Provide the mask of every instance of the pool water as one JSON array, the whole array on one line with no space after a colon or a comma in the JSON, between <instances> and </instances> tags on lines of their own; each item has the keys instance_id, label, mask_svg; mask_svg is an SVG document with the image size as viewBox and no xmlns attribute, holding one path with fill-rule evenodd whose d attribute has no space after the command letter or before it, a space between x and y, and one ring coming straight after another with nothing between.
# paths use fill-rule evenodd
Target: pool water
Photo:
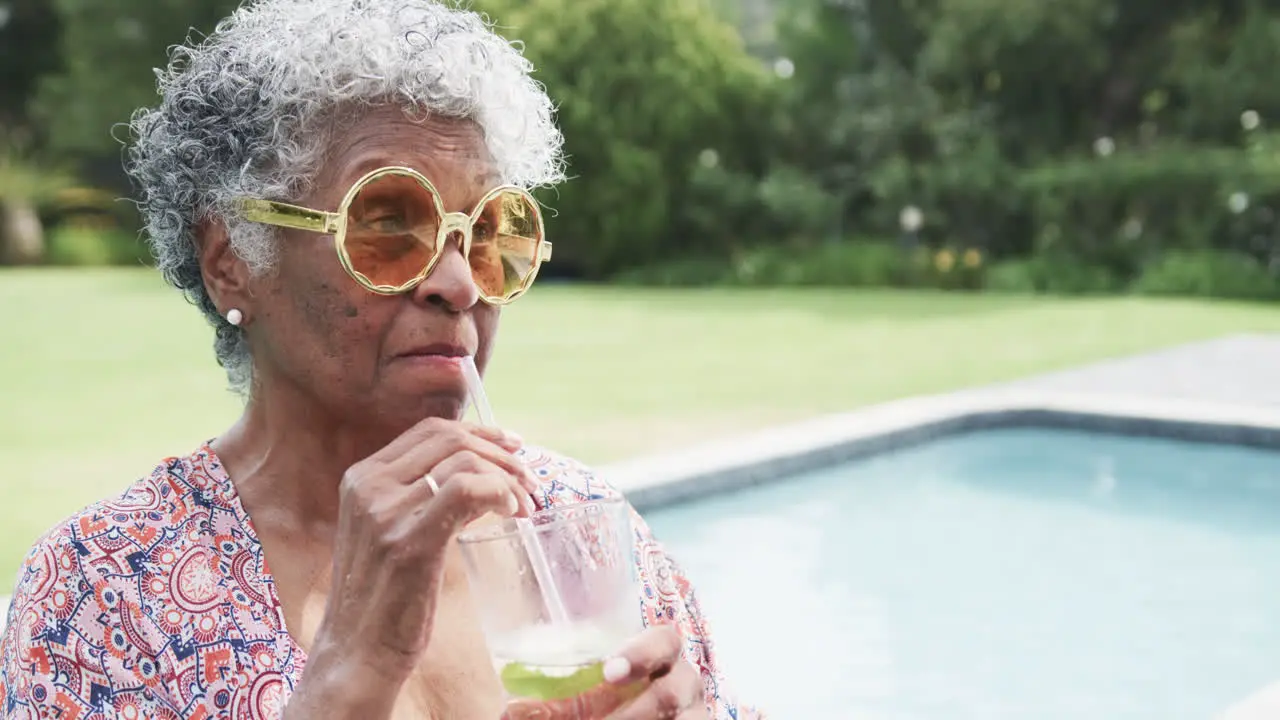
<instances>
[{"instance_id":1,"label":"pool water","mask_svg":"<svg viewBox=\"0 0 1280 720\"><path fill-rule=\"evenodd\" d=\"M645 513L650 525L693 579L715 634L723 665L740 695L782 719L990 720L999 718L1204 720L1280 678L1280 452L1042 429L1009 429L960 435L744 491Z\"/></svg>"}]
</instances>

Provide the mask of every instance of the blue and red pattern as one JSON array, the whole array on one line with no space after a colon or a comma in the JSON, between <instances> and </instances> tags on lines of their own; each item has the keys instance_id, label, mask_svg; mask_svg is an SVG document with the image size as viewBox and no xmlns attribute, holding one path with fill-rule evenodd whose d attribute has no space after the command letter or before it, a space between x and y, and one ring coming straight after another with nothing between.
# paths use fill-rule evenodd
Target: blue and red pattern
<instances>
[{"instance_id":1,"label":"blue and red pattern","mask_svg":"<svg viewBox=\"0 0 1280 720\"><path fill-rule=\"evenodd\" d=\"M169 459L118 497L92 505L46 533L25 558L0 645L0 716L6 720L57 718L63 720L234 718L238 720L278 719L305 666L305 654L289 634L261 546L231 482L211 448L206 445L187 457ZM636 514L635 555L643 590L641 601L645 623L677 623L685 640L685 657L701 671L713 720L760 717L731 699L716 661L707 627L691 585ZM529 447L521 454L543 483L538 505L548 507L618 495L577 462Z\"/></svg>"}]
</instances>

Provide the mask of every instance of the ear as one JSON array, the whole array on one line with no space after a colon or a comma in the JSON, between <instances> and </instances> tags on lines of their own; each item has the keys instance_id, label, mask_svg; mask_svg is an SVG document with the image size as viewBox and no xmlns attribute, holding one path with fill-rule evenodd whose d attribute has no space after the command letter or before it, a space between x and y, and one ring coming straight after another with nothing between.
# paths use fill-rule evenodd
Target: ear
<instances>
[{"instance_id":1,"label":"ear","mask_svg":"<svg viewBox=\"0 0 1280 720\"><path fill-rule=\"evenodd\" d=\"M222 219L212 218L201 223L197 230L198 256L206 291L221 315L225 316L232 309L239 309L245 318L252 317L252 294L250 286L251 274L247 265L233 250L227 228Z\"/></svg>"}]
</instances>

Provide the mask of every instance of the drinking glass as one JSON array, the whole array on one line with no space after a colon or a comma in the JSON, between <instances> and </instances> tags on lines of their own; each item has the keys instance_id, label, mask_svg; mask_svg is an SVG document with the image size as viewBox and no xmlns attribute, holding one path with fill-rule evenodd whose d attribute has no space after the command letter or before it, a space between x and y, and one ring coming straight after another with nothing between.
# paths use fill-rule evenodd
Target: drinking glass
<instances>
[{"instance_id":1,"label":"drinking glass","mask_svg":"<svg viewBox=\"0 0 1280 720\"><path fill-rule=\"evenodd\" d=\"M477 604L483 629L496 671L507 694L507 719L572 720L599 717L629 701L642 687L635 685L620 687L604 682L603 663L643 629L629 508L621 498L575 503L538 512L527 519L510 518L466 530L458 537L473 598Z\"/></svg>"}]
</instances>

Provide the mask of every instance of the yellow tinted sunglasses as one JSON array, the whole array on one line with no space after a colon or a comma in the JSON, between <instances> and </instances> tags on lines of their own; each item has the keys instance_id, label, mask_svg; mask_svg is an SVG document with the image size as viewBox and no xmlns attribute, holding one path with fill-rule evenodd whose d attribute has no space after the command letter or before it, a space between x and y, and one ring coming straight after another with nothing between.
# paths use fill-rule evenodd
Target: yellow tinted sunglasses
<instances>
[{"instance_id":1,"label":"yellow tinted sunglasses","mask_svg":"<svg viewBox=\"0 0 1280 720\"><path fill-rule=\"evenodd\" d=\"M483 301L492 305L506 305L525 292L533 283L541 263L551 259L552 244L545 240L544 224L538 204L526 190L506 185L489 191L470 213L445 213L440 194L424 175L405 167L383 167L364 175L351 186L336 212L326 212L268 200L241 198L236 203L244 218L254 222L333 235L335 248L343 268L358 283L373 293L392 295L412 290L432 272L454 234Z\"/></svg>"}]
</instances>

